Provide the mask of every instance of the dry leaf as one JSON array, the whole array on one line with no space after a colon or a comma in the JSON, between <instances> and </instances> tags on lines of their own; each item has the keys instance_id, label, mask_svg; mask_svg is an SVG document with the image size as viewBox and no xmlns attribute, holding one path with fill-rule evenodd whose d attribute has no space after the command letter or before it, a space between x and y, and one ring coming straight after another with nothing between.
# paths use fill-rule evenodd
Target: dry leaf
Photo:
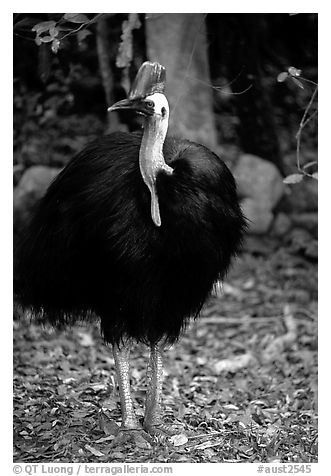
<instances>
[{"instance_id":1,"label":"dry leaf","mask_svg":"<svg viewBox=\"0 0 331 476\"><path fill-rule=\"evenodd\" d=\"M180 435L175 435L170 438L170 442L176 447L181 446L187 443L188 441L188 439L186 435L184 434L178 434Z\"/></svg>"},{"instance_id":2,"label":"dry leaf","mask_svg":"<svg viewBox=\"0 0 331 476\"><path fill-rule=\"evenodd\" d=\"M89 445L85 445L85 448L89 451L95 456L104 456L104 453L101 452L93 447Z\"/></svg>"},{"instance_id":3,"label":"dry leaf","mask_svg":"<svg viewBox=\"0 0 331 476\"><path fill-rule=\"evenodd\" d=\"M107 417L104 413L105 412L100 412L99 415L99 421L101 430L107 435L111 435L116 436L119 430L119 428L115 421Z\"/></svg>"},{"instance_id":4,"label":"dry leaf","mask_svg":"<svg viewBox=\"0 0 331 476\"><path fill-rule=\"evenodd\" d=\"M246 353L241 355L233 357L232 359L225 359L215 363L214 368L216 374L219 374L223 372L235 372L243 368L245 368L255 363L255 358L250 353Z\"/></svg>"}]
</instances>

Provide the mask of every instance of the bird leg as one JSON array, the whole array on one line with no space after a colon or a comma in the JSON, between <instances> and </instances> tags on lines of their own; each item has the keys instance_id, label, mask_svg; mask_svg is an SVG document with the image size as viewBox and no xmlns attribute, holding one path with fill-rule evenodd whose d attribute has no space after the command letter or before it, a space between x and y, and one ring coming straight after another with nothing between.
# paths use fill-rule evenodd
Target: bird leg
<instances>
[{"instance_id":1,"label":"bird leg","mask_svg":"<svg viewBox=\"0 0 331 476\"><path fill-rule=\"evenodd\" d=\"M158 344L151 346L150 357L148 368L148 388L146 398L145 414L143 428L149 433L154 436L160 437L163 439L179 432L169 425L163 424L161 416L161 398L162 394L163 372L162 352Z\"/></svg>"},{"instance_id":2,"label":"bird leg","mask_svg":"<svg viewBox=\"0 0 331 476\"><path fill-rule=\"evenodd\" d=\"M136 416L134 410L133 402L131 397L130 386L129 367L130 345L125 345L121 348L114 344L113 351L118 382L122 414L122 423L118 434L112 444L114 446L128 442L132 442L137 446L141 448L149 448L151 447L149 443L151 439L147 433L145 433Z\"/></svg>"}]
</instances>

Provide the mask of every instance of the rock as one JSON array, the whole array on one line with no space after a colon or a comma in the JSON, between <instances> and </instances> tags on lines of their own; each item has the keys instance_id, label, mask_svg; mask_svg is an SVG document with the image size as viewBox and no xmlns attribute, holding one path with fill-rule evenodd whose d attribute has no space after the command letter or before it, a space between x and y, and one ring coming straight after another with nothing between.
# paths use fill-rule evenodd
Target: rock
<instances>
[{"instance_id":1,"label":"rock","mask_svg":"<svg viewBox=\"0 0 331 476\"><path fill-rule=\"evenodd\" d=\"M279 212L276 216L272 225L272 227L271 234L274 236L281 237L283 236L291 229L292 223L291 219L285 213Z\"/></svg>"},{"instance_id":2,"label":"rock","mask_svg":"<svg viewBox=\"0 0 331 476\"><path fill-rule=\"evenodd\" d=\"M314 238L317 238L318 234L318 216L317 212L310 212L308 213L304 213L294 214L290 215L292 221L295 226L306 230L313 235Z\"/></svg>"},{"instance_id":3,"label":"rock","mask_svg":"<svg viewBox=\"0 0 331 476\"><path fill-rule=\"evenodd\" d=\"M278 247L278 241L270 239L269 235L260 236L262 235L252 235L254 234L246 236L244 241L243 246L244 251L254 256L261 256L265 257L269 256L274 252L275 252Z\"/></svg>"},{"instance_id":4,"label":"rock","mask_svg":"<svg viewBox=\"0 0 331 476\"><path fill-rule=\"evenodd\" d=\"M13 167L13 183L15 188L21 179L24 172L24 168L23 164L15 164Z\"/></svg>"},{"instance_id":5,"label":"rock","mask_svg":"<svg viewBox=\"0 0 331 476\"><path fill-rule=\"evenodd\" d=\"M29 219L32 211L37 201L43 196L52 180L58 175L60 169L38 165L30 167L23 175L20 181L14 191L13 197L14 213L14 233L17 233Z\"/></svg>"},{"instance_id":6,"label":"rock","mask_svg":"<svg viewBox=\"0 0 331 476\"><path fill-rule=\"evenodd\" d=\"M287 186L286 190L286 194L284 198L284 203L282 203L282 209L287 212L316 212L318 209L318 181L311 178L304 178L300 183Z\"/></svg>"},{"instance_id":7,"label":"rock","mask_svg":"<svg viewBox=\"0 0 331 476\"><path fill-rule=\"evenodd\" d=\"M301 254L311 259L317 260L318 254L318 244L317 240L313 238L311 234L308 231L301 228L294 228L291 232L288 238L287 242L289 246L289 250L293 253Z\"/></svg>"},{"instance_id":8,"label":"rock","mask_svg":"<svg viewBox=\"0 0 331 476\"><path fill-rule=\"evenodd\" d=\"M308 244L305 250L305 255L309 258L315 260L319 259L318 258L318 242L315 238L310 244Z\"/></svg>"},{"instance_id":9,"label":"rock","mask_svg":"<svg viewBox=\"0 0 331 476\"><path fill-rule=\"evenodd\" d=\"M250 198L245 198L241 203L241 207L244 214L248 220L248 232L255 234L261 234L266 233L269 229L273 219L273 215L269 208L264 205L266 204L259 200Z\"/></svg>"},{"instance_id":10,"label":"rock","mask_svg":"<svg viewBox=\"0 0 331 476\"><path fill-rule=\"evenodd\" d=\"M234 175L237 181L239 196L257 200L263 203L265 207L271 211L283 195L285 188L281 174L275 165L270 162L250 154L242 154L239 158L238 162L234 170Z\"/></svg>"}]
</instances>

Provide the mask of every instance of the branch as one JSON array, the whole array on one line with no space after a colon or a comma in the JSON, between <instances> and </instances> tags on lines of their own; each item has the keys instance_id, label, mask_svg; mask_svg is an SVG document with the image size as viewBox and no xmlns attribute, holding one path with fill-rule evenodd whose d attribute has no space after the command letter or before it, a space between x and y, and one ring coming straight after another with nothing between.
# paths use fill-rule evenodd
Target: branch
<instances>
[{"instance_id":1,"label":"branch","mask_svg":"<svg viewBox=\"0 0 331 476\"><path fill-rule=\"evenodd\" d=\"M92 23L94 23L103 16L106 14L101 13L99 14L98 14L90 20L87 22L81 24L77 29L69 31L69 32L60 38L62 40L67 37L79 31L83 28L86 27Z\"/></svg>"},{"instance_id":2,"label":"branch","mask_svg":"<svg viewBox=\"0 0 331 476\"><path fill-rule=\"evenodd\" d=\"M309 173L302 169L300 161L300 157L301 139L302 132L305 127L310 121L317 113L317 110L313 113L307 118L309 112L312 106L318 90L318 86L316 85L312 95L301 119L298 131L296 135L297 142L296 151L296 155L297 167L300 172L307 176L308 176L312 177L313 175Z\"/></svg>"},{"instance_id":3,"label":"branch","mask_svg":"<svg viewBox=\"0 0 331 476\"><path fill-rule=\"evenodd\" d=\"M271 342L263 352L263 357L266 362L270 362L277 359L278 356L286 349L290 348L293 343L297 341L297 325L293 314L292 309L288 304L284 308L284 322L287 332L281 336L278 337Z\"/></svg>"},{"instance_id":4,"label":"branch","mask_svg":"<svg viewBox=\"0 0 331 476\"><path fill-rule=\"evenodd\" d=\"M115 102L113 94L114 88L114 81L113 74L110 63L109 51L110 51L106 18L104 17L97 22L96 32L97 48L99 67L106 99L107 108ZM121 125L117 112L113 112L111 115L111 122L110 119L110 115L108 115L108 133L114 130L125 129L125 125Z\"/></svg>"}]
</instances>

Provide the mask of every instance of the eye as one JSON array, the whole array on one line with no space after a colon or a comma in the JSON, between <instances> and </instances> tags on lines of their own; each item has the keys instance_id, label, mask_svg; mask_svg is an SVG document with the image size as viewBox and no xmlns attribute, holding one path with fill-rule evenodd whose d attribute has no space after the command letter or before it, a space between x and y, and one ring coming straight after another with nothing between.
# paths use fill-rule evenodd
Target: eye
<instances>
[{"instance_id":1,"label":"eye","mask_svg":"<svg viewBox=\"0 0 331 476\"><path fill-rule=\"evenodd\" d=\"M166 114L166 108L164 107L162 107L161 112L162 116L164 117Z\"/></svg>"},{"instance_id":2,"label":"eye","mask_svg":"<svg viewBox=\"0 0 331 476\"><path fill-rule=\"evenodd\" d=\"M151 100L147 100L146 99L145 104L148 108L154 108L155 105L153 101Z\"/></svg>"}]
</instances>

